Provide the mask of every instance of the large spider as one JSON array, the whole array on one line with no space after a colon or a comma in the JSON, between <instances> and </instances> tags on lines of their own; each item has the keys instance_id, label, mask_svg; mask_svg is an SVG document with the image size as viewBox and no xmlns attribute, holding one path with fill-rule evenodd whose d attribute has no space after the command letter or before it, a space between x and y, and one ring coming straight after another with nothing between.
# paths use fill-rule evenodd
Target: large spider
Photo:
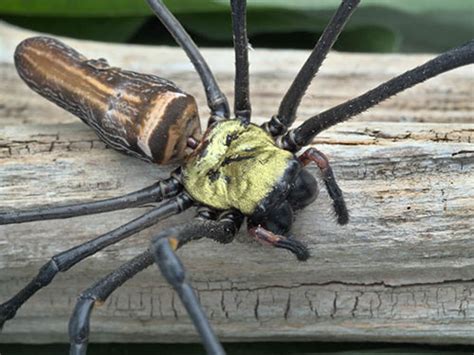
<instances>
[{"instance_id":1,"label":"large spider","mask_svg":"<svg viewBox=\"0 0 474 355\"><path fill-rule=\"evenodd\" d=\"M71 354L86 354L91 311L96 303L104 302L111 293L126 281L155 262L169 283L175 288L197 329L208 353L219 354L224 353L185 275L185 270L174 252L188 242L205 237L224 243L230 243L246 218L249 234L264 244L289 250L301 261L310 257L307 248L290 234L294 211L305 207L316 199L318 192L316 180L304 167L313 161L320 169L339 224L347 224L349 217L344 200L325 154L311 147L299 155L295 154L322 131L354 116L390 97L431 77L474 61L474 41L448 51L420 66L386 82L360 96L325 111L308 119L297 128L289 130L295 119L297 108L308 86L360 0L343 0L341 4L281 102L278 113L260 127L252 123L249 90L245 0L231 0L236 64L234 118L230 118L228 103L196 46L175 18L159 0L148 0L149 5L190 58L201 78L211 113L207 130L201 134L195 99L165 79L110 67L105 60L89 60L71 48L54 39L43 37L28 38L17 47L15 61L20 76L33 90L76 115L93 128L102 140L115 149L145 160L160 164L185 161L169 178L127 195L101 201L23 211L14 211L0 215L0 224L22 223L31 221L72 217L128 208L152 202L166 201L138 218L94 239L54 256L40 270L37 276L12 298L0 306L0 326L15 316L16 311L36 292L50 283L57 273L65 271L83 259L172 215L177 214L193 206L198 208L196 220L186 225L163 231L153 238L150 248L96 283L79 297L69 324Z\"/></svg>"}]
</instances>

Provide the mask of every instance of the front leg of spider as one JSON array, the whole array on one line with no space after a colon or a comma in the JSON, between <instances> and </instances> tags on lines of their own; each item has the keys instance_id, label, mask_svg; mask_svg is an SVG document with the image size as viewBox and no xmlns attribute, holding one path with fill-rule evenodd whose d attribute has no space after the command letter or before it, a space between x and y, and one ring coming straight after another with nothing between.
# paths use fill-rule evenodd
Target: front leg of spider
<instances>
[{"instance_id":1,"label":"front leg of spider","mask_svg":"<svg viewBox=\"0 0 474 355\"><path fill-rule=\"evenodd\" d=\"M297 240L291 237L287 237L276 234L260 226L255 227L250 227L248 230L249 234L255 238L258 241L265 245L269 245L274 247L288 250L294 254L299 261L306 261L310 256L309 252L307 248L304 244Z\"/></svg>"}]
</instances>

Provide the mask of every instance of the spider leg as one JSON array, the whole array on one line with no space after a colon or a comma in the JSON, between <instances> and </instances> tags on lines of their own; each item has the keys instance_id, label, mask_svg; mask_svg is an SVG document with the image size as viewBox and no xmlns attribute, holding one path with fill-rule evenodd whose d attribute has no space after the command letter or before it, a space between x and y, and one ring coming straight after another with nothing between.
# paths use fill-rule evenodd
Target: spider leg
<instances>
[{"instance_id":1,"label":"spider leg","mask_svg":"<svg viewBox=\"0 0 474 355\"><path fill-rule=\"evenodd\" d=\"M186 241L206 236L218 241L225 243L230 242L238 230L243 219L240 214L235 216L228 215L217 222L211 221L203 221L200 227L191 225L183 230L176 229L163 232L153 239L152 248L155 260L165 278L175 289L200 335L203 344L208 354L225 354L223 348L212 329L195 293L190 284L186 279L186 274L184 267L174 251Z\"/></svg>"},{"instance_id":2,"label":"spider leg","mask_svg":"<svg viewBox=\"0 0 474 355\"><path fill-rule=\"evenodd\" d=\"M122 196L103 200L62 206L46 207L31 210L15 211L0 214L0 225L18 223L22 223L41 220L60 219L124 209L142 205L151 202L158 202L166 198L173 197L181 191L182 187L178 180L174 177L170 177L145 188Z\"/></svg>"},{"instance_id":3,"label":"spider leg","mask_svg":"<svg viewBox=\"0 0 474 355\"><path fill-rule=\"evenodd\" d=\"M419 66L400 75L355 98L338 105L308 119L298 127L290 131L282 137L278 144L284 148L293 151L297 151L302 147L311 143L312 139L322 131L336 124L344 121L376 105L382 101L417 84L440 74L458 67L474 63L474 39L463 45L452 49Z\"/></svg>"},{"instance_id":4,"label":"spider leg","mask_svg":"<svg viewBox=\"0 0 474 355\"><path fill-rule=\"evenodd\" d=\"M153 256L148 250L140 254L111 273L93 285L93 286L81 293L77 300L75 308L69 322L70 351L69 355L85 355L87 351L88 340L89 336L89 326L91 313L94 306L102 304L112 292L128 280L132 278L138 273L153 263Z\"/></svg>"},{"instance_id":5,"label":"spider leg","mask_svg":"<svg viewBox=\"0 0 474 355\"><path fill-rule=\"evenodd\" d=\"M211 112L210 122L224 118L229 118L229 108L227 100L225 96L220 89L211 71L196 45L176 18L174 17L161 0L146 0L155 14L186 53L190 59L199 75L203 84L206 94L207 102Z\"/></svg>"},{"instance_id":6,"label":"spider leg","mask_svg":"<svg viewBox=\"0 0 474 355\"><path fill-rule=\"evenodd\" d=\"M249 96L249 73L248 50L248 41L246 29L246 0L231 0L233 36L235 52L235 80L234 91L235 95L234 104L234 112L236 117L246 123L250 123L251 111L251 106Z\"/></svg>"},{"instance_id":7,"label":"spider leg","mask_svg":"<svg viewBox=\"0 0 474 355\"><path fill-rule=\"evenodd\" d=\"M14 317L18 309L32 296L39 290L48 285L53 279L57 273L66 271L79 262L108 246L116 243L151 226L172 215L180 213L192 205L192 201L186 194L182 194L171 200L168 201L137 218L109 232L89 241L53 256L46 264L41 267L38 273L33 280L29 282L26 286L8 301L0 305L0 330L5 321Z\"/></svg>"},{"instance_id":8,"label":"spider leg","mask_svg":"<svg viewBox=\"0 0 474 355\"><path fill-rule=\"evenodd\" d=\"M347 224L349 219L349 216L342 192L337 183L331 167L325 154L315 148L311 147L298 157L299 161L305 166L311 162L316 163L322 174L322 177L329 195L333 201L333 205L337 218L338 223L342 225Z\"/></svg>"},{"instance_id":9,"label":"spider leg","mask_svg":"<svg viewBox=\"0 0 474 355\"><path fill-rule=\"evenodd\" d=\"M207 351L213 354L223 354L224 352L205 316L196 295L189 284L185 279L185 270L174 251L190 241L199 239L203 237L207 237L224 242L230 242L239 229L243 219L242 215L237 212L224 213L217 221L208 220L202 215L193 223L187 224L180 229L172 228L160 233L153 239L151 249L139 255L102 279L81 294L70 320L69 327L71 346L70 355L80 355L86 353L89 335L90 316L94 306L102 304L114 290L156 261L160 269L167 280L176 290L202 338Z\"/></svg>"},{"instance_id":10,"label":"spider leg","mask_svg":"<svg viewBox=\"0 0 474 355\"><path fill-rule=\"evenodd\" d=\"M296 117L296 112L303 96L327 55L339 36L348 20L355 10L361 0L343 0L341 4L322 34L310 55L298 73L282 100L279 107L278 114L273 116L270 120L261 126L274 136L282 135L292 124Z\"/></svg>"},{"instance_id":11,"label":"spider leg","mask_svg":"<svg viewBox=\"0 0 474 355\"><path fill-rule=\"evenodd\" d=\"M249 226L248 231L250 235L263 244L273 246L277 248L282 248L288 250L294 254L299 261L306 261L310 256L309 252L307 248L304 244L297 240L291 237L287 237L280 235L275 234L271 232L260 226Z\"/></svg>"}]
</instances>

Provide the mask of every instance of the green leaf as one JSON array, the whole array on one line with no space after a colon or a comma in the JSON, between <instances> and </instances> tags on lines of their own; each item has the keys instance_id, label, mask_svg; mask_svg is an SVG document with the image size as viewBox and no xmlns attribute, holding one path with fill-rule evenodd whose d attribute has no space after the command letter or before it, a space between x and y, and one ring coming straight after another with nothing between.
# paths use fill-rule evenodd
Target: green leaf
<instances>
[{"instance_id":1,"label":"green leaf","mask_svg":"<svg viewBox=\"0 0 474 355\"><path fill-rule=\"evenodd\" d=\"M347 50L370 51L442 51L469 40L474 34L474 1L464 0L420 0L412 1L374 0L362 0L360 5L337 44L336 48ZM134 36L147 17L152 18L152 13L144 0L0 0L0 14L14 23L38 30L83 38L85 37L102 40L127 40ZM311 48L341 0L248 0L248 31L254 46L287 46L291 48ZM207 45L231 44L229 0L167 0L166 3L188 29ZM292 40L290 33L297 33Z\"/></svg>"},{"instance_id":2,"label":"green leaf","mask_svg":"<svg viewBox=\"0 0 474 355\"><path fill-rule=\"evenodd\" d=\"M151 10L145 0L25 0L2 0L0 3L0 13L12 15L35 16L56 16L79 17L131 17L152 15ZM174 12L190 11L195 12L222 10L230 8L226 2L222 3L218 1L208 0L199 1L191 0L165 0L166 5Z\"/></svg>"},{"instance_id":3,"label":"green leaf","mask_svg":"<svg viewBox=\"0 0 474 355\"><path fill-rule=\"evenodd\" d=\"M131 39L143 25L147 21L147 17L103 18L92 18L83 17L75 18L61 18L45 16L38 17L16 16L5 16L4 19L10 23L36 31L82 39L90 39L113 42L125 42Z\"/></svg>"}]
</instances>

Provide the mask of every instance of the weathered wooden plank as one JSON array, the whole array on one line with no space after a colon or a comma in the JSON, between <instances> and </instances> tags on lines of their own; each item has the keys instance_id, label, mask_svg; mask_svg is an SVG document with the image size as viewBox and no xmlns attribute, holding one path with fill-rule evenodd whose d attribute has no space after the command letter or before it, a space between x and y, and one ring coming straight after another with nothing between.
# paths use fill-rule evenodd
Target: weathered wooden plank
<instances>
[{"instance_id":1,"label":"weathered wooden plank","mask_svg":"<svg viewBox=\"0 0 474 355\"><path fill-rule=\"evenodd\" d=\"M378 55L340 53L332 52L327 58L302 103L299 113L301 119L315 114L324 109L356 96L390 78L427 61L433 55L408 55L392 54ZM472 68L466 67L457 69L399 95L360 115L356 120L416 122L449 122L453 123L472 122L472 113L474 106L472 95L474 88ZM206 117L208 112L202 87L198 77L185 54L180 49L167 47L134 46L134 51L128 46L67 39L67 43L93 58L106 57L111 64L133 70L152 73L174 80L182 89L197 97L201 115ZM297 50L273 50L259 49L250 52L251 92L254 115L261 117L270 117L276 112L278 104L309 52ZM38 96L33 96L28 88L18 80L15 72L4 67L0 79L10 89L3 93L0 116L5 124L9 122L72 122L61 111ZM203 54L216 75L223 90L231 101L233 96L234 55L231 50L203 49ZM4 25L0 29L0 65L12 62L12 54L17 43L33 33Z\"/></svg>"},{"instance_id":2,"label":"weathered wooden plank","mask_svg":"<svg viewBox=\"0 0 474 355\"><path fill-rule=\"evenodd\" d=\"M353 122L348 122L325 132L314 143L329 156L350 208L352 222L346 227L336 226L324 188L318 201L298 215L294 233L311 248L312 257L307 263L299 263L288 253L260 246L242 232L233 244L224 246L208 241L197 242L182 250L181 254L200 298L223 340L284 340L405 341L440 343L474 343L474 224L474 125L472 119L472 67L457 70L397 97ZM106 148L86 126L28 92L16 77L7 53L24 33L0 26L2 37L0 76L8 85L0 86L0 210L105 198L143 187L168 174L171 168L157 167L122 155ZM43 342L66 341L67 320L78 293L100 277L146 248L150 237L166 226L182 223L193 216L187 213L143 232L101 252L61 275L19 311L16 319L7 323L0 337L0 342ZM150 268L122 287L92 316L92 341L196 341L195 333L178 301L154 268ZM0 227L0 300L5 300L27 282L50 256L108 230L143 213L148 207L67 220L32 223ZM393 55L383 56L336 54L332 53L301 112L309 113L350 96L429 57ZM86 53L113 58L112 63L148 71L159 69L186 87L204 104L200 86L185 59L177 49L137 47L137 51L119 46L73 41ZM299 63L303 62L307 52L255 50L252 54L254 106L260 122L273 113L279 99ZM232 90L232 51L223 49L205 51L228 93ZM377 122L386 119L398 122ZM154 58L152 63L143 57Z\"/></svg>"}]
</instances>

